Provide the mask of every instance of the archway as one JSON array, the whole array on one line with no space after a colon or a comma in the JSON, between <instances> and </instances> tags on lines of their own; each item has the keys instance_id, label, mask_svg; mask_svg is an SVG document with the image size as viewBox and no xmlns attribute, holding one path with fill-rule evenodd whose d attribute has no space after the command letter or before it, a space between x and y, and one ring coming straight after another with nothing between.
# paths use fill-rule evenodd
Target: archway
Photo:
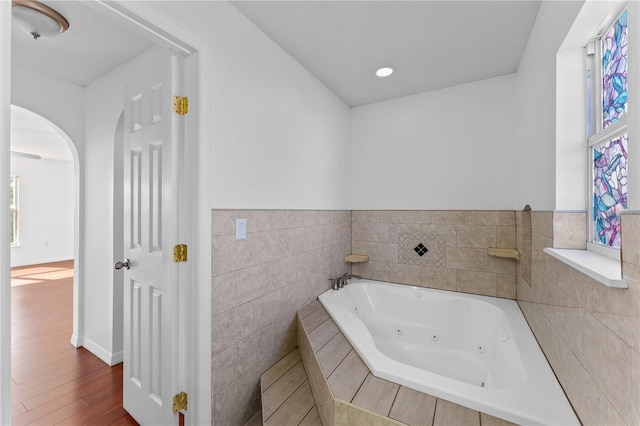
<instances>
[{"instance_id":1,"label":"archway","mask_svg":"<svg viewBox=\"0 0 640 426\"><path fill-rule=\"evenodd\" d=\"M11 249L11 267L65 260L70 258L74 259L73 284L73 319L72 344L77 345L73 336L78 336L81 327L79 312L79 293L81 289L78 258L80 250L79 184L80 166L77 148L69 136L57 125L41 115L28 109L12 105L11 138L11 165L12 174L22 174L20 179L22 183L19 227L21 227L20 239ZM51 205L53 208L42 211L42 205Z\"/></svg>"}]
</instances>

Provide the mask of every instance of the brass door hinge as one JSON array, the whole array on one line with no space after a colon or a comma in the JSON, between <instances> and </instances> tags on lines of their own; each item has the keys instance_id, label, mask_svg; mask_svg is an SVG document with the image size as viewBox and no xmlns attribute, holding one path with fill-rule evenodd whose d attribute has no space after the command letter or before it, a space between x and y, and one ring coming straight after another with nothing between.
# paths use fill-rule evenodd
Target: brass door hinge
<instances>
[{"instance_id":1,"label":"brass door hinge","mask_svg":"<svg viewBox=\"0 0 640 426\"><path fill-rule=\"evenodd\" d=\"M187 262L188 258L188 248L186 244L179 244L175 246L174 245L173 254L173 259L175 263L183 262Z\"/></svg>"},{"instance_id":2,"label":"brass door hinge","mask_svg":"<svg viewBox=\"0 0 640 426\"><path fill-rule=\"evenodd\" d=\"M182 391L174 396L173 399L173 413L175 413L182 410L187 410L188 408L188 395L184 392Z\"/></svg>"},{"instance_id":3,"label":"brass door hinge","mask_svg":"<svg viewBox=\"0 0 640 426\"><path fill-rule=\"evenodd\" d=\"M175 113L179 115L186 115L188 112L188 97L174 96L173 99L173 108Z\"/></svg>"}]
</instances>

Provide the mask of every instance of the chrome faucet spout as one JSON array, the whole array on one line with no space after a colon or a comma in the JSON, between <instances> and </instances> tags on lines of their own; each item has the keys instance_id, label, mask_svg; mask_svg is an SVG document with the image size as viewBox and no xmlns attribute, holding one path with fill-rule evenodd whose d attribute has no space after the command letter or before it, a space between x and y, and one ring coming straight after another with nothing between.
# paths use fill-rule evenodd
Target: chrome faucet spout
<instances>
[{"instance_id":1,"label":"chrome faucet spout","mask_svg":"<svg viewBox=\"0 0 640 426\"><path fill-rule=\"evenodd\" d=\"M348 273L346 273L341 276L335 279L330 279L334 284L332 288L336 290L343 288L344 286L348 284L348 280L353 278L354 279L361 279L362 277Z\"/></svg>"}]
</instances>

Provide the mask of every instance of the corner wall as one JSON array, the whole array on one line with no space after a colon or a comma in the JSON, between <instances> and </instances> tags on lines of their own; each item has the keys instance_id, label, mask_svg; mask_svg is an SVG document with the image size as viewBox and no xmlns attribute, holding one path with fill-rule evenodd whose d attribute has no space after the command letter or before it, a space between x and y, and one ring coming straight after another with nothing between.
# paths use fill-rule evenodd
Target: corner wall
<instances>
[{"instance_id":1,"label":"corner wall","mask_svg":"<svg viewBox=\"0 0 640 426\"><path fill-rule=\"evenodd\" d=\"M212 363L213 425L244 424L260 409L259 376L296 346L295 313L330 287L329 277L336 277L351 269L342 259L351 252L351 211L212 210ZM247 219L247 240L235 240L235 219Z\"/></svg>"},{"instance_id":2,"label":"corner wall","mask_svg":"<svg viewBox=\"0 0 640 426\"><path fill-rule=\"evenodd\" d=\"M516 100L516 74L508 75L353 108L351 114L351 155L350 173L351 208L356 209L467 209L514 209L516 196L515 170Z\"/></svg>"},{"instance_id":3,"label":"corner wall","mask_svg":"<svg viewBox=\"0 0 640 426\"><path fill-rule=\"evenodd\" d=\"M583 425L632 425L640 423L640 291L640 215L622 215L623 249L623 275L629 279L629 289L608 288L543 252L544 247L554 247L554 232L557 239L562 233L558 228L563 220L562 213L537 211L531 213L531 275L530 284L519 272L517 284L517 298L523 312L541 347ZM522 212L518 212L518 243L522 245Z\"/></svg>"}]
</instances>

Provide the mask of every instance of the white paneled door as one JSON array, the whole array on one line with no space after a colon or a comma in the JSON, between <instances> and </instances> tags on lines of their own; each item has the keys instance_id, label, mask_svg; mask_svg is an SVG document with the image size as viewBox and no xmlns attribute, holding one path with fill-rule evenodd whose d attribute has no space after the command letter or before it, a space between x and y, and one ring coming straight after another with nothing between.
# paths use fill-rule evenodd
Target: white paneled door
<instances>
[{"instance_id":1,"label":"white paneled door","mask_svg":"<svg viewBox=\"0 0 640 426\"><path fill-rule=\"evenodd\" d=\"M159 425L176 424L177 418L172 409L172 400L177 391L177 358L178 264L173 262L173 246L178 243L177 177L180 173L177 160L182 142L181 116L174 113L172 106L180 69L178 58L165 49L155 48L146 53L147 65L138 79L130 83L125 90L124 226L125 232L124 254L127 260L120 263L124 273L124 408L142 425Z\"/></svg>"}]
</instances>

